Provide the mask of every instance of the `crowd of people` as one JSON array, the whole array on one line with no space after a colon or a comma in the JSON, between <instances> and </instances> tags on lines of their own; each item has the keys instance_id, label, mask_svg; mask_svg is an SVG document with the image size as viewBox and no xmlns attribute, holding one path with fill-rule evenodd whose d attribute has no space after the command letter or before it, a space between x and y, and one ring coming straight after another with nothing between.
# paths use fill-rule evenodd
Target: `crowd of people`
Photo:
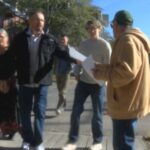
<instances>
[{"instance_id":1,"label":"crowd of people","mask_svg":"<svg viewBox=\"0 0 150 150\"><path fill-rule=\"evenodd\" d=\"M77 147L77 143L79 135L80 116L84 110L84 103L89 95L91 98L93 114L91 123L93 139L93 143L88 150L101 150L103 138L103 106L105 94L107 92L107 105L108 113L112 119L113 131L113 146L114 150L135 150L135 130L138 119L147 115L150 111L150 80L149 76L150 72L149 62L150 42L146 35L138 29L133 27L134 20L130 12L123 10L117 11L111 24L114 36L114 42L112 46L100 36L102 29L102 24L97 20L88 20L85 25L89 38L81 42L79 46L79 52L86 56L92 55L95 62L95 66L91 71L93 78L86 71L82 65L82 61L74 58L69 55L70 46L68 42L69 38L66 33L60 34L57 41L55 37L44 32L45 18L44 13L40 10L36 10L29 14L28 25L26 29L16 35L10 43L8 33L4 29L0 29L0 104L0 133L4 136L12 136L18 129L22 138L22 143L21 150L44 150L43 140L44 126L44 122L47 105L48 88L52 83L53 66L55 71L59 99L56 109L56 115L61 114L66 105L66 94L68 78L71 68L71 64L75 64L74 71L74 75L77 81L74 93L74 98L70 122L70 127L67 144L61 150L75 150ZM16 103L19 103L20 123L18 126L15 114ZM31 112L34 111L34 122L31 121ZM104 81L99 84L97 80ZM9 129L4 133L6 127ZM14 130L9 131L10 128Z\"/></svg>"}]
</instances>

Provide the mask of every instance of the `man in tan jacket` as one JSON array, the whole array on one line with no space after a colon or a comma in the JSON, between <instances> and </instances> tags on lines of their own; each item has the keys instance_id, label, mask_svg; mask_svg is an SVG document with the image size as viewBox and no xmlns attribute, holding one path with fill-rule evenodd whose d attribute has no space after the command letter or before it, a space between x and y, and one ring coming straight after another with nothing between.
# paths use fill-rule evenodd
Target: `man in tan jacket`
<instances>
[{"instance_id":1,"label":"man in tan jacket","mask_svg":"<svg viewBox=\"0 0 150 150\"><path fill-rule=\"evenodd\" d=\"M96 63L95 67L93 70L93 74L96 79L104 80L108 82L107 90L108 108L108 112L112 119L113 123L113 144L114 150L134 150L135 132L135 127L137 123L137 119L144 116L149 113L150 109L150 80L149 75L150 75L148 55L150 51L150 43L147 37L138 29L132 28L133 20L131 15L128 11L122 10L117 12L113 20L111 25L114 33L115 41L112 52L111 60L110 64L100 64Z\"/></svg>"}]
</instances>

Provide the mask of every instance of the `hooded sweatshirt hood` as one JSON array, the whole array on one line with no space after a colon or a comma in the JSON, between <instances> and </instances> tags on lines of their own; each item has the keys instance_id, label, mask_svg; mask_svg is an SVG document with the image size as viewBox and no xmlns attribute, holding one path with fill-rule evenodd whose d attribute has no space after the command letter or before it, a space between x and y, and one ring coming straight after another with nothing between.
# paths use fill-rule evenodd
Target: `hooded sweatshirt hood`
<instances>
[{"instance_id":1,"label":"hooded sweatshirt hood","mask_svg":"<svg viewBox=\"0 0 150 150\"><path fill-rule=\"evenodd\" d=\"M132 28L128 29L125 33L126 34L131 34L137 37L143 44L145 48L145 51L146 49L149 54L150 52L150 40L148 38L140 29L136 28Z\"/></svg>"}]
</instances>

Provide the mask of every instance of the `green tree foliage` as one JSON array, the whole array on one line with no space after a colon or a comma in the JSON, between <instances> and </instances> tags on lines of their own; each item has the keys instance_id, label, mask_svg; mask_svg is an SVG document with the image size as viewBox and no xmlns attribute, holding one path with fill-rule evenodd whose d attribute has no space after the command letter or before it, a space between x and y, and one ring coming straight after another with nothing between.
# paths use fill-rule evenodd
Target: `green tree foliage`
<instances>
[{"instance_id":1,"label":"green tree foliage","mask_svg":"<svg viewBox=\"0 0 150 150\"><path fill-rule=\"evenodd\" d=\"M90 19L95 18L101 21L101 8L96 7L91 5L91 0L13 0L14 3L21 12L25 12L27 13L35 9L39 9L39 8L44 10L46 18L46 29L51 33L56 36L61 32L68 34L71 44L76 45L78 45L80 41L87 37L87 33L85 31L84 27L86 22ZM10 1L11 1L12 4L12 0L6 0L4 0L10 3Z\"/></svg>"},{"instance_id":2,"label":"green tree foliage","mask_svg":"<svg viewBox=\"0 0 150 150\"><path fill-rule=\"evenodd\" d=\"M18 9L20 9L22 11L26 11L26 12L30 11L34 9L42 8L45 12L46 18L46 27L49 32L56 36L61 32L67 33L70 38L70 40L71 44L76 45L78 45L80 41L87 37L84 27L87 20L92 18L96 18L100 20L101 16L101 9L97 7L91 5L91 0L42 0L44 1L38 0L18 0Z\"/></svg>"}]
</instances>

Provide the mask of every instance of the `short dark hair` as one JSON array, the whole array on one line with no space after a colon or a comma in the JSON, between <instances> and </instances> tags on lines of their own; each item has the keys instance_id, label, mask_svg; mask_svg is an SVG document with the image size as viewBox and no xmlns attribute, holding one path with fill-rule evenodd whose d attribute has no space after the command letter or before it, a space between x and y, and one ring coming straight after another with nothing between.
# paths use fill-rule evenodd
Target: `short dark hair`
<instances>
[{"instance_id":1,"label":"short dark hair","mask_svg":"<svg viewBox=\"0 0 150 150\"><path fill-rule=\"evenodd\" d=\"M59 37L63 37L67 36L68 37L67 33L61 33L60 32Z\"/></svg>"},{"instance_id":2,"label":"short dark hair","mask_svg":"<svg viewBox=\"0 0 150 150\"><path fill-rule=\"evenodd\" d=\"M33 10L29 12L28 13L28 18L30 18L34 15L38 13L43 13L41 14L45 15L43 9L35 9L37 10Z\"/></svg>"},{"instance_id":3,"label":"short dark hair","mask_svg":"<svg viewBox=\"0 0 150 150\"><path fill-rule=\"evenodd\" d=\"M85 26L85 29L88 29L90 25L92 25L98 28L101 28L102 26L99 20L93 19L92 19L88 21L87 22Z\"/></svg>"}]
</instances>

